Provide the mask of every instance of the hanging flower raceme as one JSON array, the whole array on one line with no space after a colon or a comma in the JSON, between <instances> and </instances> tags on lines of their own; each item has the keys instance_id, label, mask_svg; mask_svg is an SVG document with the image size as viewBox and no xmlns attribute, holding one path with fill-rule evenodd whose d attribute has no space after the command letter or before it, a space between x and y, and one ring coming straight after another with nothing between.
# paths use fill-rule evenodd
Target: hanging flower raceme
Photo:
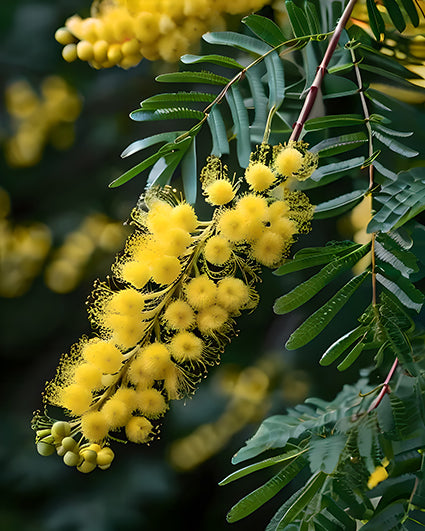
<instances>
[{"instance_id":1,"label":"hanging flower raceme","mask_svg":"<svg viewBox=\"0 0 425 531\"><path fill-rule=\"evenodd\" d=\"M313 209L305 195L298 191L292 191L288 185L292 179L306 177L314 171L318 160L299 142L285 147L262 145L253 153L244 177L235 182L228 178L227 169L217 157L210 157L200 176L206 200L215 207L211 221L200 221L191 205L178 198L171 188L149 190L133 211L132 220L135 229L112 268L113 275L104 282L97 282L88 302L89 319L96 332L93 338L84 337L72 347L70 355L63 355L55 378L47 384L44 398L46 406L55 406L63 409L69 420L54 420L37 412L33 420L38 451L43 455L56 453L63 457L65 464L76 467L82 472L109 467L114 455L109 446L110 440L123 438L136 443L148 443L158 436L160 418L167 412L169 402L191 394L209 366L219 363L224 347L235 333L235 319L245 310L252 310L259 300L255 288L262 266L277 267L288 254L296 234L308 232Z\"/></svg>"}]
</instances>

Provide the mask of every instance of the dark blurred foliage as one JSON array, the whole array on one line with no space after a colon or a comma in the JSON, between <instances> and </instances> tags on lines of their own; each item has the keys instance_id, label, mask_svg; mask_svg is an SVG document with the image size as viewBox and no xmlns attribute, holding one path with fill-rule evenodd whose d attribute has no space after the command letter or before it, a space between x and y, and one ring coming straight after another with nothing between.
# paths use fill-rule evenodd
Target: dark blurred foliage
<instances>
[{"instance_id":1,"label":"dark blurred foliage","mask_svg":"<svg viewBox=\"0 0 425 531\"><path fill-rule=\"evenodd\" d=\"M84 306L94 278L106 276L113 259L113 254L94 255L78 288L69 294L59 295L49 290L39 275L25 294L19 297L0 300L1 328L2 390L0 434L0 528L4 531L64 531L155 530L164 529L209 531L226 528L225 513L241 496L239 483L221 489L216 484L232 471L231 456L256 429L257 422L249 423L223 450L192 471L183 473L174 470L167 459L170 444L207 422L214 422L224 411L230 397L223 391L221 368L214 368L194 397L174 406L164 420L161 439L148 447L131 445L116 447L116 459L110 470L84 475L66 467L58 457L44 458L36 453L30 422L33 410L40 408L44 382L53 376L59 357L81 334L89 331ZM100 211L114 219L125 220L143 189L144 177L140 176L118 189L108 189L108 184L131 165L131 161L122 161L119 154L132 140L153 134L128 118L128 114L145 98L161 89L154 81L155 74L164 69L164 65L145 62L127 71L116 68L97 72L84 63L66 64L60 55L61 47L53 38L55 30L75 11L87 16L89 2L81 0L2 0L0 7L1 52L0 93L15 79L27 79L35 89L47 75L61 75L83 97L83 108L76 124L76 142L65 152L47 146L38 165L23 169L11 169L1 158L0 185L11 197L10 221L15 224L42 222L50 228L55 247L91 213ZM330 399L339 390L342 380L335 369L319 369L317 360L333 338L325 337L299 352L284 352L283 343L302 318L298 311L286 317L273 316L272 306L275 296L300 281L299 275L283 280L267 273L260 288L261 302L254 314L243 316L239 322L240 332L225 351L222 367L228 364L238 369L257 362L261 356L272 353L277 357L277 378L273 382L261 415L283 412L285 406L304 399L306 392ZM337 236L332 223L321 223L319 228L303 240L303 245L319 245ZM267 517L260 511L245 522L234 524L233 529L262 529ZM245 478L244 488L248 493L270 476L267 470ZM0 138L4 140L11 134L9 118L3 106L0 117ZM342 314L347 323L361 311L350 307ZM267 508L269 518L280 504L278 496ZM350 379L357 379L357 370L353 369Z\"/></svg>"}]
</instances>

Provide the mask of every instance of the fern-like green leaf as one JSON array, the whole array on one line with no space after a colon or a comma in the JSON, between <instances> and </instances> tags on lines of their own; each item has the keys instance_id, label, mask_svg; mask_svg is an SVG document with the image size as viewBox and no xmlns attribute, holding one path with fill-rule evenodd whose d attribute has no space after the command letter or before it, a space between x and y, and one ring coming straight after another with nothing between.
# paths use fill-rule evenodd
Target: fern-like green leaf
<instances>
[{"instance_id":1,"label":"fern-like green leaf","mask_svg":"<svg viewBox=\"0 0 425 531\"><path fill-rule=\"evenodd\" d=\"M395 181L384 184L380 193L377 194L376 199L382 206L377 212L370 222L367 228L367 232L376 232L378 231L387 232L402 225L425 209L425 169L421 167L417 167L407 171L399 173Z\"/></svg>"},{"instance_id":2,"label":"fern-like green leaf","mask_svg":"<svg viewBox=\"0 0 425 531\"><path fill-rule=\"evenodd\" d=\"M382 264L376 268L377 271L376 280L384 286L391 293L406 307L419 312L422 308L424 297L421 291L415 288L413 284L407 279L401 275L401 273L389 264Z\"/></svg>"},{"instance_id":3,"label":"fern-like green leaf","mask_svg":"<svg viewBox=\"0 0 425 531\"><path fill-rule=\"evenodd\" d=\"M414 132L410 131L397 131L386 127L379 123L373 123L372 121L372 129L374 129L380 131L385 134L389 136L402 137L406 138L412 136Z\"/></svg>"},{"instance_id":4,"label":"fern-like green leaf","mask_svg":"<svg viewBox=\"0 0 425 531\"><path fill-rule=\"evenodd\" d=\"M315 118L310 119L305 122L304 129L309 132L321 130L334 127L344 127L355 126L364 123L364 119L361 115L355 114L348 114L344 115L328 115L323 117Z\"/></svg>"},{"instance_id":5,"label":"fern-like green leaf","mask_svg":"<svg viewBox=\"0 0 425 531\"><path fill-rule=\"evenodd\" d=\"M330 156L352 150L360 146L368 141L366 134L362 132L347 134L336 137L326 139L315 145L310 148L312 152L318 153L320 157Z\"/></svg>"},{"instance_id":6,"label":"fern-like green leaf","mask_svg":"<svg viewBox=\"0 0 425 531\"><path fill-rule=\"evenodd\" d=\"M204 118L204 113L201 111L192 109L185 107L178 107L174 108L158 108L155 110L150 110L138 109L130 113L131 119L135 121L154 121L161 120L184 119L193 119L200 120Z\"/></svg>"},{"instance_id":7,"label":"fern-like green leaf","mask_svg":"<svg viewBox=\"0 0 425 531\"><path fill-rule=\"evenodd\" d=\"M308 457L311 470L313 474L322 471L327 474L331 474L337 465L340 458L341 453L345 447L346 439L342 434L335 434L325 437L315 436L311 438L309 446Z\"/></svg>"},{"instance_id":8,"label":"fern-like green leaf","mask_svg":"<svg viewBox=\"0 0 425 531\"><path fill-rule=\"evenodd\" d=\"M287 525L294 521L300 513L312 500L322 488L327 478L326 474L322 472L319 472L309 480L302 490L301 494L297 498L296 500L286 512L276 528L276 531L283 531Z\"/></svg>"},{"instance_id":9,"label":"fern-like green leaf","mask_svg":"<svg viewBox=\"0 0 425 531\"><path fill-rule=\"evenodd\" d=\"M414 0L401 0L401 2L413 25L413 26L417 27L419 24L419 17L417 8L415 4Z\"/></svg>"},{"instance_id":10,"label":"fern-like green leaf","mask_svg":"<svg viewBox=\"0 0 425 531\"><path fill-rule=\"evenodd\" d=\"M344 531L356 531L356 523L338 503L328 495L323 495L322 500L322 504L326 511L333 515L341 525Z\"/></svg>"},{"instance_id":11,"label":"fern-like green leaf","mask_svg":"<svg viewBox=\"0 0 425 531\"><path fill-rule=\"evenodd\" d=\"M340 338L331 345L325 352L322 356L319 362L321 366L326 366L331 364L337 359L357 340L367 332L367 328L363 326L359 326L352 330Z\"/></svg>"},{"instance_id":12,"label":"fern-like green leaf","mask_svg":"<svg viewBox=\"0 0 425 531\"><path fill-rule=\"evenodd\" d=\"M385 34L385 24L381 14L378 9L375 3L375 0L366 0L369 22L371 28L377 40L381 40L381 35Z\"/></svg>"},{"instance_id":13,"label":"fern-like green leaf","mask_svg":"<svg viewBox=\"0 0 425 531\"><path fill-rule=\"evenodd\" d=\"M235 522L247 516L256 510L278 493L283 488L295 477L296 477L307 464L307 459L303 456L299 456L286 466L270 480L260 487L246 496L230 509L226 518L229 523Z\"/></svg>"},{"instance_id":14,"label":"fern-like green leaf","mask_svg":"<svg viewBox=\"0 0 425 531\"><path fill-rule=\"evenodd\" d=\"M374 136L389 149L394 152L399 154L405 157L410 158L416 157L419 153L418 151L414 150L395 140L389 136L382 133L376 130L372 132Z\"/></svg>"},{"instance_id":15,"label":"fern-like green leaf","mask_svg":"<svg viewBox=\"0 0 425 531\"><path fill-rule=\"evenodd\" d=\"M307 18L310 34L314 35L321 33L321 26L319 14L317 10L316 6L314 2L309 0L304 0L304 6L305 14Z\"/></svg>"},{"instance_id":16,"label":"fern-like green leaf","mask_svg":"<svg viewBox=\"0 0 425 531\"><path fill-rule=\"evenodd\" d=\"M285 80L282 62L279 56L275 51L266 55L264 59L267 68L268 74L269 100L269 107L278 110L282 103L285 95Z\"/></svg>"},{"instance_id":17,"label":"fern-like green leaf","mask_svg":"<svg viewBox=\"0 0 425 531\"><path fill-rule=\"evenodd\" d=\"M275 313L280 314L285 314L297 308L309 300L334 279L339 275L350 268L368 253L371 245L367 244L334 260L327 265L319 272L315 275L301 284L297 286L287 294L280 297L275 301L274 308Z\"/></svg>"},{"instance_id":18,"label":"fern-like green leaf","mask_svg":"<svg viewBox=\"0 0 425 531\"><path fill-rule=\"evenodd\" d=\"M330 183L342 177L347 173L356 168L360 168L365 162L364 157L356 157L351 159L335 162L321 166L316 170L309 179L300 183L303 190L325 185Z\"/></svg>"},{"instance_id":19,"label":"fern-like green leaf","mask_svg":"<svg viewBox=\"0 0 425 531\"><path fill-rule=\"evenodd\" d=\"M376 238L375 245L375 254L378 261L382 261L390 264L401 273L404 277L408 278L411 273L418 271L417 259L414 253L408 250L400 244L398 232L390 233L379 233Z\"/></svg>"},{"instance_id":20,"label":"fern-like green leaf","mask_svg":"<svg viewBox=\"0 0 425 531\"><path fill-rule=\"evenodd\" d=\"M268 101L261 78L261 71L262 69L260 64L258 64L246 71L246 76L252 96L255 115L254 116L254 120L250 128L252 137L254 131L258 130L260 138L257 140L261 143L266 126L268 111Z\"/></svg>"},{"instance_id":21,"label":"fern-like green leaf","mask_svg":"<svg viewBox=\"0 0 425 531\"><path fill-rule=\"evenodd\" d=\"M239 163L241 167L246 167L249 163L251 151L251 146L249 132L249 119L247 110L244 104L240 90L236 85L232 85L230 92L226 92L226 98L229 105L234 123L237 145L237 154Z\"/></svg>"},{"instance_id":22,"label":"fern-like green leaf","mask_svg":"<svg viewBox=\"0 0 425 531\"><path fill-rule=\"evenodd\" d=\"M341 242L332 242L324 247L306 248L299 251L295 254L293 259L289 260L275 271L274 274L278 276L282 276L289 273L320 265L327 264L333 261L342 254L348 254L360 247L360 245L350 241L343 241Z\"/></svg>"},{"instance_id":23,"label":"fern-like green leaf","mask_svg":"<svg viewBox=\"0 0 425 531\"><path fill-rule=\"evenodd\" d=\"M108 186L112 188L120 186L130 180L134 177L139 174L146 169L152 166L162 157L162 153L156 153L149 157L129 170L113 181Z\"/></svg>"},{"instance_id":24,"label":"fern-like green leaf","mask_svg":"<svg viewBox=\"0 0 425 531\"><path fill-rule=\"evenodd\" d=\"M229 141L228 143L226 128L220 111L217 105L214 105L210 111L208 115L207 122L210 129L211 134L213 143L212 145L211 154L220 157L224 154L229 154Z\"/></svg>"},{"instance_id":25,"label":"fern-like green leaf","mask_svg":"<svg viewBox=\"0 0 425 531\"><path fill-rule=\"evenodd\" d=\"M308 21L306 15L302 9L292 0L285 0L285 5L289 18L292 28L295 37L301 37L309 34L309 26Z\"/></svg>"},{"instance_id":26,"label":"fern-like green leaf","mask_svg":"<svg viewBox=\"0 0 425 531\"><path fill-rule=\"evenodd\" d=\"M415 377L418 373L418 369L412 358L412 348L404 332L398 327L396 323L381 315L380 324L388 340L389 346L394 355L396 356L407 371Z\"/></svg>"},{"instance_id":27,"label":"fern-like green leaf","mask_svg":"<svg viewBox=\"0 0 425 531\"><path fill-rule=\"evenodd\" d=\"M229 57L224 56L215 54L205 55L198 55L186 54L181 57L181 62L185 64L189 64L208 63L214 64L225 67L239 70L243 70L244 67L234 59Z\"/></svg>"},{"instance_id":28,"label":"fern-like green leaf","mask_svg":"<svg viewBox=\"0 0 425 531\"><path fill-rule=\"evenodd\" d=\"M287 40L280 27L269 19L255 14L252 14L242 19L242 22L259 37L272 47L278 47Z\"/></svg>"},{"instance_id":29,"label":"fern-like green leaf","mask_svg":"<svg viewBox=\"0 0 425 531\"><path fill-rule=\"evenodd\" d=\"M362 201L368 190L364 189L365 190L356 190L319 204L315 207L314 214L315 219L323 219L339 215L353 208Z\"/></svg>"},{"instance_id":30,"label":"fern-like green leaf","mask_svg":"<svg viewBox=\"0 0 425 531\"><path fill-rule=\"evenodd\" d=\"M347 370L357 359L363 351L365 348L365 343L361 341L360 342L356 344L344 359L343 361L338 364L337 369L341 372Z\"/></svg>"},{"instance_id":31,"label":"fern-like green leaf","mask_svg":"<svg viewBox=\"0 0 425 531\"><path fill-rule=\"evenodd\" d=\"M229 78L206 71L182 71L180 72L176 72L161 74L156 77L156 80L160 82L171 83L199 83L215 85L227 85L230 80Z\"/></svg>"},{"instance_id":32,"label":"fern-like green leaf","mask_svg":"<svg viewBox=\"0 0 425 531\"><path fill-rule=\"evenodd\" d=\"M203 39L210 44L231 46L252 54L260 56L272 50L272 48L264 42L256 38L234 32L225 31L223 32L210 32L203 35Z\"/></svg>"},{"instance_id":33,"label":"fern-like green leaf","mask_svg":"<svg viewBox=\"0 0 425 531\"><path fill-rule=\"evenodd\" d=\"M142 150L157 144L162 143L166 143L173 142L184 132L180 131L170 132L161 133L136 141L131 144L122 152L121 157L124 158L129 156Z\"/></svg>"},{"instance_id":34,"label":"fern-like green leaf","mask_svg":"<svg viewBox=\"0 0 425 531\"><path fill-rule=\"evenodd\" d=\"M140 104L141 109L152 111L163 108L178 108L182 102L187 103L187 102L198 103L207 102L211 103L215 100L216 96L215 94L199 92L178 92L176 93L164 93L155 95L144 100Z\"/></svg>"},{"instance_id":35,"label":"fern-like green leaf","mask_svg":"<svg viewBox=\"0 0 425 531\"><path fill-rule=\"evenodd\" d=\"M291 460L307 451L303 449L296 448L294 449L270 458L261 461L245 467L231 474L224 479L218 484L221 486L223 486L234 481L261 469L265 468L287 461Z\"/></svg>"},{"instance_id":36,"label":"fern-like green leaf","mask_svg":"<svg viewBox=\"0 0 425 531\"><path fill-rule=\"evenodd\" d=\"M388 531L400 529L400 523L403 517L405 512L404 507L402 503L395 503L388 506L378 514L374 516L362 527L363 531L376 531L377 529L388 530Z\"/></svg>"},{"instance_id":37,"label":"fern-like green leaf","mask_svg":"<svg viewBox=\"0 0 425 531\"><path fill-rule=\"evenodd\" d=\"M394 25L399 32L403 32L406 27L406 23L403 15L396 1L397 0L384 0L384 4L387 11Z\"/></svg>"},{"instance_id":38,"label":"fern-like green leaf","mask_svg":"<svg viewBox=\"0 0 425 531\"><path fill-rule=\"evenodd\" d=\"M185 200L190 204L196 203L198 182L196 141L196 137L192 137L191 143L181 161L181 173Z\"/></svg>"},{"instance_id":39,"label":"fern-like green leaf","mask_svg":"<svg viewBox=\"0 0 425 531\"><path fill-rule=\"evenodd\" d=\"M354 293L369 275L369 271L366 271L353 278L328 301L323 306L304 321L291 335L286 344L287 350L293 350L302 347L315 338L329 323L339 312Z\"/></svg>"}]
</instances>

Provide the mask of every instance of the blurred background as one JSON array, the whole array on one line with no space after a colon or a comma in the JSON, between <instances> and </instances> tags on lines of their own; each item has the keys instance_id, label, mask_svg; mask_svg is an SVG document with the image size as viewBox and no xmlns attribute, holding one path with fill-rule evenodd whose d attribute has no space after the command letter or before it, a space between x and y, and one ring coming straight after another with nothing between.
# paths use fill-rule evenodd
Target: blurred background
<instances>
[{"instance_id":1,"label":"blurred background","mask_svg":"<svg viewBox=\"0 0 425 531\"><path fill-rule=\"evenodd\" d=\"M65 63L61 55L62 46L54 40L55 31L74 13L89 16L89 0L2 0L0 8L0 90L2 101L0 120L1 159L0 184L0 341L2 369L0 427L0 528L4 531L100 531L136 529L214 530L226 528L225 514L236 501L268 479L271 471L262 471L221 489L217 483L234 470L230 458L256 430L263 417L280 413L311 395L332 398L344 381L357 379L357 371L340 376L334 368L319 369L317 361L332 339L329 335L296 353L284 351L283 343L303 317L298 313L276 318L271 309L277 293L290 290L302 277L278 278L267 272L260 288L261 302L256 312L239 319L240 333L227 348L220 366L213 369L194 396L173 406L164 419L161 438L150 445L114 447L116 458L111 469L84 475L63 465L61 458L38 456L30 423L33 411L41 407L44 382L53 377L59 358L82 334L90 332L84 304L95 278L104 278L130 230L124 223L143 189L146 177L141 175L118 189L107 188L109 183L138 161L121 160L120 153L131 142L159 131L131 121L127 115L145 98L164 89L153 80L158 73L177 68L173 65L145 60L127 71L116 67L97 71L84 62ZM279 497L264 510L231 527L235 529L261 530L281 502ZM332 223L322 223L307 237L303 238L302 245L319 245L338 236ZM347 322L360 311L352 306L343 317ZM237 19L228 22L237 28Z\"/></svg>"}]
</instances>

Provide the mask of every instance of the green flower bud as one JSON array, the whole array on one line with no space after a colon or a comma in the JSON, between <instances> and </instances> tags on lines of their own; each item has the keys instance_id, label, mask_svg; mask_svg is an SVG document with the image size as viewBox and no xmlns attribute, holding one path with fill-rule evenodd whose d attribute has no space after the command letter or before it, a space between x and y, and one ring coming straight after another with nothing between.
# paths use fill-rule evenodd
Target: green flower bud
<instances>
[{"instance_id":1,"label":"green flower bud","mask_svg":"<svg viewBox=\"0 0 425 531\"><path fill-rule=\"evenodd\" d=\"M80 455L75 453L71 451L67 451L63 457L63 460L66 465L71 467L78 466L82 459Z\"/></svg>"},{"instance_id":2,"label":"green flower bud","mask_svg":"<svg viewBox=\"0 0 425 531\"><path fill-rule=\"evenodd\" d=\"M62 446L68 451L72 451L74 450L77 443L76 442L72 437L66 437L62 439Z\"/></svg>"},{"instance_id":3,"label":"green flower bud","mask_svg":"<svg viewBox=\"0 0 425 531\"><path fill-rule=\"evenodd\" d=\"M96 467L97 466L95 462L90 462L86 460L82 460L84 461L76 468L81 472L84 473L89 473L93 471Z\"/></svg>"},{"instance_id":4,"label":"green flower bud","mask_svg":"<svg viewBox=\"0 0 425 531\"><path fill-rule=\"evenodd\" d=\"M52 425L51 432L54 437L58 440L62 440L64 437L68 437L70 435L71 431L71 427L69 423L64 421L57 421Z\"/></svg>"},{"instance_id":5,"label":"green flower bud","mask_svg":"<svg viewBox=\"0 0 425 531\"><path fill-rule=\"evenodd\" d=\"M37 444L37 451L40 455L44 456L48 456L53 454L55 451L55 447L51 444L47 443L43 441L39 441Z\"/></svg>"},{"instance_id":6,"label":"green flower bud","mask_svg":"<svg viewBox=\"0 0 425 531\"><path fill-rule=\"evenodd\" d=\"M84 460L88 462L98 464L96 463L97 459L97 452L88 448L84 448L80 450L80 454L84 459Z\"/></svg>"},{"instance_id":7,"label":"green flower bud","mask_svg":"<svg viewBox=\"0 0 425 531\"><path fill-rule=\"evenodd\" d=\"M109 467L111 463L114 458L114 453L111 448L107 447L104 447L98 452L97 457L97 463L100 468L104 466L108 466Z\"/></svg>"}]
</instances>

